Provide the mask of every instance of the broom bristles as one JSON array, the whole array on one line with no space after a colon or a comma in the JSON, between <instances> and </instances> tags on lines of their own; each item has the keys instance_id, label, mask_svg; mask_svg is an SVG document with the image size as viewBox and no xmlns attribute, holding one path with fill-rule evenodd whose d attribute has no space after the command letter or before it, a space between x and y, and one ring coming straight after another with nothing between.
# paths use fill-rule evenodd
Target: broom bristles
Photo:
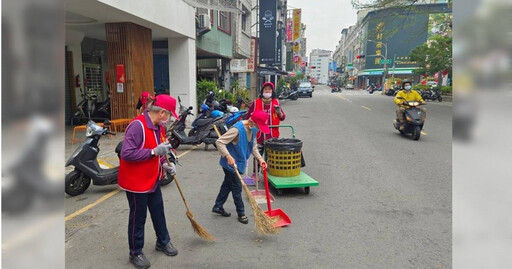
<instances>
[{"instance_id":1,"label":"broom bristles","mask_svg":"<svg viewBox=\"0 0 512 269\"><path fill-rule=\"evenodd\" d=\"M249 202L253 211L254 216L255 220L255 228L259 235L269 235L278 234L282 231L280 227L273 227L275 222L272 218L265 214L259 206L257 202L251 194L247 186L244 183L243 186L244 190L249 199Z\"/></svg>"},{"instance_id":2,"label":"broom bristles","mask_svg":"<svg viewBox=\"0 0 512 269\"><path fill-rule=\"evenodd\" d=\"M195 220L193 214L189 211L187 211L186 214L189 219L191 223L195 233L199 235L200 237L208 241L215 241L215 237L213 236L203 227Z\"/></svg>"}]
</instances>

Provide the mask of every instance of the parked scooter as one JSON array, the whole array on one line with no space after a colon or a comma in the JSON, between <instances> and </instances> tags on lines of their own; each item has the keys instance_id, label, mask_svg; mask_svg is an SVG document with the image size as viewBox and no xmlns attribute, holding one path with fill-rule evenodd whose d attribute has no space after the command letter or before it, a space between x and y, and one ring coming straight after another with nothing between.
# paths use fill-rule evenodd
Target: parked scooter
<instances>
[{"instance_id":1,"label":"parked scooter","mask_svg":"<svg viewBox=\"0 0 512 269\"><path fill-rule=\"evenodd\" d=\"M97 95L92 95L90 96L84 93L80 87L80 92L82 97L82 101L77 105L77 111L73 115L71 119L71 124L74 125L80 124L86 122L90 119L99 119L101 120L110 119L110 96L105 101L101 102L97 102Z\"/></svg>"},{"instance_id":2,"label":"parked scooter","mask_svg":"<svg viewBox=\"0 0 512 269\"><path fill-rule=\"evenodd\" d=\"M433 101L437 100L440 102L442 102L442 97L440 91L437 89L429 89L431 90L426 90L421 92L421 94L422 98L426 101L429 100Z\"/></svg>"},{"instance_id":3,"label":"parked scooter","mask_svg":"<svg viewBox=\"0 0 512 269\"><path fill-rule=\"evenodd\" d=\"M401 134L411 134L414 140L419 140L424 123L422 115L424 113L417 107L423 104L416 101L404 101L404 106L408 106L405 111L403 118L405 122L405 127L403 131L399 129L400 123L398 119L394 120L393 125L396 129L400 131ZM400 99L405 99L402 97L397 97Z\"/></svg>"},{"instance_id":4,"label":"parked scooter","mask_svg":"<svg viewBox=\"0 0 512 269\"><path fill-rule=\"evenodd\" d=\"M76 168L65 176L65 191L68 195L73 196L79 195L86 191L92 181L94 185L103 186L108 185L117 184L119 167L105 169L101 168L97 160L99 152L99 141L102 135L115 135L115 133L110 132L108 128L99 126L94 121L88 121L86 129L86 140L75 150L66 163L66 167L72 165ZM170 183L173 179L172 175L166 174L159 184L164 186ZM119 158L122 147L122 142L119 142L115 150ZM172 150L169 154L172 160L177 160ZM106 119L103 126L109 126L110 122Z\"/></svg>"},{"instance_id":5,"label":"parked scooter","mask_svg":"<svg viewBox=\"0 0 512 269\"><path fill-rule=\"evenodd\" d=\"M292 89L285 87L281 93L278 97L280 99L284 99L297 100L298 98L298 93L297 89Z\"/></svg>"},{"instance_id":6,"label":"parked scooter","mask_svg":"<svg viewBox=\"0 0 512 269\"><path fill-rule=\"evenodd\" d=\"M217 139L215 132L213 132L213 126L214 118L208 118L200 119L196 121L196 125L195 132L190 136L185 134L186 122L186 118L190 115L195 115L191 112L193 108L192 106L186 108L182 106L180 97L178 95L178 99L180 106L180 116L179 120L174 121L168 129L167 132L167 136L173 148L176 149L182 144L193 145L197 145L205 142L205 150L207 150L209 145L213 143L214 147Z\"/></svg>"},{"instance_id":7,"label":"parked scooter","mask_svg":"<svg viewBox=\"0 0 512 269\"><path fill-rule=\"evenodd\" d=\"M395 86L391 87L393 88L387 90L385 93L387 96L396 96L396 95L400 89Z\"/></svg>"}]
</instances>

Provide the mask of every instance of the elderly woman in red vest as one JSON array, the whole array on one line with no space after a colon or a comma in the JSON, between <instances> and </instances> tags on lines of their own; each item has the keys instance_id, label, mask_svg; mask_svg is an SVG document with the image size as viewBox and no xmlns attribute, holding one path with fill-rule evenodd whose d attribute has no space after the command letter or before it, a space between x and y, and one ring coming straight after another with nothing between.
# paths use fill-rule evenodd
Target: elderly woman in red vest
<instances>
[{"instance_id":1,"label":"elderly woman in red vest","mask_svg":"<svg viewBox=\"0 0 512 269\"><path fill-rule=\"evenodd\" d=\"M249 119L253 111L259 110L264 112L269 115L269 121L268 125L279 125L281 121L285 120L286 115L280 106L279 101L275 92L275 88L273 82L265 82L262 86L260 94L260 98L254 100L250 107L246 117L246 119ZM265 141L272 138L279 138L279 128L275 127L270 128L270 134L264 134L258 131L257 138L257 142L261 149Z\"/></svg>"},{"instance_id":2,"label":"elderly woman in red vest","mask_svg":"<svg viewBox=\"0 0 512 269\"><path fill-rule=\"evenodd\" d=\"M168 95L159 95L142 114L133 119L126 129L121 152L118 179L118 184L126 193L130 210L128 229L129 252L130 262L137 268L149 268L150 264L142 251L144 244L144 230L148 208L150 212L157 239L156 250L171 256L178 255L177 249L172 245L166 225L162 195L160 188L159 181L162 177L164 170L173 173L176 169L166 163L164 156L171 150L171 145L166 141L164 127L172 115L177 118L176 110L176 100Z\"/></svg>"}]
</instances>

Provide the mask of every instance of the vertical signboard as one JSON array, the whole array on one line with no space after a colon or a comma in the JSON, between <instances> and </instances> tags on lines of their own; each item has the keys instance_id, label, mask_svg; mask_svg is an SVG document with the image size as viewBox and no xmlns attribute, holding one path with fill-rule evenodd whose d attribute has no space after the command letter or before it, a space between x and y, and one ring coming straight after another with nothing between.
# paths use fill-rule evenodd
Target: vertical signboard
<instances>
[{"instance_id":1,"label":"vertical signboard","mask_svg":"<svg viewBox=\"0 0 512 269\"><path fill-rule=\"evenodd\" d=\"M260 38L259 47L260 51L259 54L260 64L266 64L271 65L276 62L276 14L277 4L276 0L266 0L260 2L260 16L259 20Z\"/></svg>"},{"instance_id":2,"label":"vertical signboard","mask_svg":"<svg viewBox=\"0 0 512 269\"><path fill-rule=\"evenodd\" d=\"M284 31L282 29L278 29L277 33L276 50L276 56L275 65L281 65L282 61L282 40Z\"/></svg>"},{"instance_id":3,"label":"vertical signboard","mask_svg":"<svg viewBox=\"0 0 512 269\"><path fill-rule=\"evenodd\" d=\"M286 42L291 42L292 40L292 34L293 22L292 20L288 20L287 22L286 31Z\"/></svg>"},{"instance_id":4,"label":"vertical signboard","mask_svg":"<svg viewBox=\"0 0 512 269\"><path fill-rule=\"evenodd\" d=\"M293 12L293 19L292 17L293 23L292 37L293 41L293 59L295 64L300 64L301 60L300 50L301 24L301 9L294 9Z\"/></svg>"},{"instance_id":5,"label":"vertical signboard","mask_svg":"<svg viewBox=\"0 0 512 269\"><path fill-rule=\"evenodd\" d=\"M250 48L251 52L250 57L248 60L248 72L254 72L255 70L256 49L256 40L255 38L251 38L251 43Z\"/></svg>"}]
</instances>

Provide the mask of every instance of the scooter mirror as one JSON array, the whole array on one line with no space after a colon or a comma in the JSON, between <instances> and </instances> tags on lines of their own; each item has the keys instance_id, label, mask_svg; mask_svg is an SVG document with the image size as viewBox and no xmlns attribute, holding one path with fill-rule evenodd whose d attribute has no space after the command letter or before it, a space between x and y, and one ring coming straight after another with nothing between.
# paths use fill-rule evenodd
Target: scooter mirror
<instances>
[{"instance_id":1,"label":"scooter mirror","mask_svg":"<svg viewBox=\"0 0 512 269\"><path fill-rule=\"evenodd\" d=\"M194 108L191 106L189 106L189 109L192 110Z\"/></svg>"}]
</instances>

